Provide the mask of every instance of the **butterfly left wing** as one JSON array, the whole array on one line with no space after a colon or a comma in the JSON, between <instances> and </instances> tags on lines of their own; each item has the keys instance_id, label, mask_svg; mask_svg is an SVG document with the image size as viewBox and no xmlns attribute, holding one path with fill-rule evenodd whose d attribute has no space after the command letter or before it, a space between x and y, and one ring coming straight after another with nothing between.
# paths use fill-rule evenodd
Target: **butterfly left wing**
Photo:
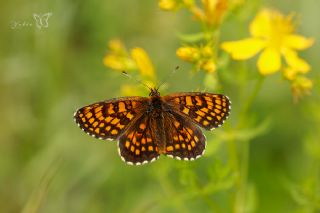
<instances>
[{"instance_id":1,"label":"butterfly left wing","mask_svg":"<svg viewBox=\"0 0 320 213\"><path fill-rule=\"evenodd\" d=\"M191 92L187 93L177 93L165 96L162 98L167 105L168 110L173 110L186 117L191 118L193 122L197 124L203 128L210 130L220 126L229 115L231 103L228 97L221 94L216 94L196 92Z\"/></svg>"},{"instance_id":2,"label":"butterfly left wing","mask_svg":"<svg viewBox=\"0 0 320 213\"><path fill-rule=\"evenodd\" d=\"M92 136L101 139L116 139L123 134L123 133L141 114L145 108L148 99L143 97L127 97L125 98L113 99L100 102L86 106L77 110L74 115L74 120L83 131Z\"/></svg>"}]
</instances>

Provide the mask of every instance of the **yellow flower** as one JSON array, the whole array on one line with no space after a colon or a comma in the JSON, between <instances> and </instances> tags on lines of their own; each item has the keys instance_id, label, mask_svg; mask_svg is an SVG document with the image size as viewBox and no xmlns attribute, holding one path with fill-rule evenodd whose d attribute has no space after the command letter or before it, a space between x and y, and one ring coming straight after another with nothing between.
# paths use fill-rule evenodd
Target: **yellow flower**
<instances>
[{"instance_id":1,"label":"yellow flower","mask_svg":"<svg viewBox=\"0 0 320 213\"><path fill-rule=\"evenodd\" d=\"M269 10L261 10L250 25L250 30L251 38L244 39L239 41L224 42L221 46L222 49L231 54L232 58L236 60L244 60L252 57L262 50L257 63L258 68L261 74L268 75L280 70L282 65L282 56L288 65L294 69L303 71L304 72L308 72L310 68L309 64L298 56L297 51L306 49L313 45L314 41L313 39L304 37L295 33L295 26L292 19L292 15L284 16L277 11Z\"/></svg>"},{"instance_id":2,"label":"yellow flower","mask_svg":"<svg viewBox=\"0 0 320 213\"><path fill-rule=\"evenodd\" d=\"M191 63L194 64L197 69L202 69L207 72L211 73L216 71L215 54L214 53L212 45L208 44L206 46L200 47L193 47L189 46L181 47L177 49L176 53L179 58L183 60Z\"/></svg>"},{"instance_id":3,"label":"yellow flower","mask_svg":"<svg viewBox=\"0 0 320 213\"><path fill-rule=\"evenodd\" d=\"M289 80L292 81L296 78L298 74L304 74L308 72L304 70L300 70L290 67L286 67L285 69L284 67L283 73L284 77Z\"/></svg>"},{"instance_id":4,"label":"yellow flower","mask_svg":"<svg viewBox=\"0 0 320 213\"><path fill-rule=\"evenodd\" d=\"M203 8L204 6L205 18L205 22L210 26L220 24L224 15L228 8L228 1L226 0L202 0Z\"/></svg>"},{"instance_id":5,"label":"yellow flower","mask_svg":"<svg viewBox=\"0 0 320 213\"><path fill-rule=\"evenodd\" d=\"M131 55L136 64L141 75L154 82L155 84L155 71L152 63L148 55L145 51L144 49L140 48L136 47L138 48L133 48L131 51Z\"/></svg>"},{"instance_id":6,"label":"yellow flower","mask_svg":"<svg viewBox=\"0 0 320 213\"><path fill-rule=\"evenodd\" d=\"M302 96L306 95L310 95L312 87L313 87L313 82L309 79L305 77L301 76L297 76L292 83L291 88L294 100L296 103Z\"/></svg>"},{"instance_id":7,"label":"yellow flower","mask_svg":"<svg viewBox=\"0 0 320 213\"><path fill-rule=\"evenodd\" d=\"M164 10L170 11L175 10L178 8L178 4L176 0L160 0L159 3L159 7Z\"/></svg>"}]
</instances>

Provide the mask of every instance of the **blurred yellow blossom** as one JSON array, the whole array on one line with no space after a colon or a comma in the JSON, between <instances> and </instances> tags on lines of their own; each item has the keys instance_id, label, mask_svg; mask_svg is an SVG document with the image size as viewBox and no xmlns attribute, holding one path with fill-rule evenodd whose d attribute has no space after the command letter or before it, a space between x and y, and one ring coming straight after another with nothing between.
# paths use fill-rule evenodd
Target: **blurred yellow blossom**
<instances>
[{"instance_id":1,"label":"blurred yellow blossom","mask_svg":"<svg viewBox=\"0 0 320 213\"><path fill-rule=\"evenodd\" d=\"M108 52L106 56L104 57L103 61L104 65L112 69L120 71L126 70L127 71L136 69L136 65L133 59L131 59L126 49L121 41L117 39L113 39L108 42Z\"/></svg>"},{"instance_id":2,"label":"blurred yellow blossom","mask_svg":"<svg viewBox=\"0 0 320 213\"><path fill-rule=\"evenodd\" d=\"M177 49L176 53L179 58L183 60L191 63L195 65L197 69L202 69L209 73L217 71L216 70L216 58L213 49L212 45L208 45L201 47L187 46L181 47Z\"/></svg>"},{"instance_id":3,"label":"blurred yellow blossom","mask_svg":"<svg viewBox=\"0 0 320 213\"><path fill-rule=\"evenodd\" d=\"M303 76L298 76L292 81L291 88L294 100L296 103L302 96L306 95L310 95L313 84L312 80L309 79Z\"/></svg>"},{"instance_id":4,"label":"blurred yellow blossom","mask_svg":"<svg viewBox=\"0 0 320 213\"><path fill-rule=\"evenodd\" d=\"M155 72L154 67L148 55L145 51L144 49L137 47L138 48L133 48L131 51L131 55L136 64L139 71L142 76L155 83Z\"/></svg>"},{"instance_id":5,"label":"blurred yellow blossom","mask_svg":"<svg viewBox=\"0 0 320 213\"><path fill-rule=\"evenodd\" d=\"M304 74L308 72L304 70L300 70L290 67L286 67L285 69L284 67L283 73L284 77L288 80L292 81L296 78L298 74Z\"/></svg>"},{"instance_id":6,"label":"blurred yellow blossom","mask_svg":"<svg viewBox=\"0 0 320 213\"><path fill-rule=\"evenodd\" d=\"M236 60L244 60L252 57L261 51L262 51L257 63L258 69L262 75L268 75L280 70L282 65L282 56L283 56L287 64L294 69L306 72L310 70L309 64L298 56L297 51L306 49L313 45L314 41L313 39L304 37L295 33L295 26L292 15L285 16L277 11L264 9L260 12L250 24L250 33L252 37L238 41L225 42L221 44L222 49L231 54L232 58Z\"/></svg>"},{"instance_id":7,"label":"blurred yellow blossom","mask_svg":"<svg viewBox=\"0 0 320 213\"><path fill-rule=\"evenodd\" d=\"M172 10L176 10L178 7L179 6L177 1L175 0L160 0L159 2L159 6L161 9L170 11Z\"/></svg>"}]
</instances>

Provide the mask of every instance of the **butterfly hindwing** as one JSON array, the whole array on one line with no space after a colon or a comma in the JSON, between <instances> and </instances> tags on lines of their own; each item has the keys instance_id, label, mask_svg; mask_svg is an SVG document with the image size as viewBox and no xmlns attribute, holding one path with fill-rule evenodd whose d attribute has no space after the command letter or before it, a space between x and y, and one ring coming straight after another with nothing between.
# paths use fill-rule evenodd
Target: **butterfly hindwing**
<instances>
[{"instance_id":1,"label":"butterfly hindwing","mask_svg":"<svg viewBox=\"0 0 320 213\"><path fill-rule=\"evenodd\" d=\"M192 92L188 93L177 93L162 97L170 108L192 119L193 123L194 122L203 128L210 130L217 127L221 125L228 116L230 109L230 102L228 97L220 94L216 94L196 92Z\"/></svg>"},{"instance_id":2,"label":"butterfly hindwing","mask_svg":"<svg viewBox=\"0 0 320 213\"><path fill-rule=\"evenodd\" d=\"M176 158L180 160L193 160L203 155L205 148L206 143L206 139L199 127L195 125L188 119L183 118L181 115L177 114L170 112L172 113L166 113L165 118L165 125L169 131L167 131L166 136L167 137L166 144L166 154L167 156Z\"/></svg>"},{"instance_id":3,"label":"butterfly hindwing","mask_svg":"<svg viewBox=\"0 0 320 213\"><path fill-rule=\"evenodd\" d=\"M140 111L144 109L147 98L139 97L126 97L128 98L113 99L100 102L90 105L81 108L74 113L74 118L79 127L88 134L97 138L102 139L116 139L130 126L131 122L135 120Z\"/></svg>"},{"instance_id":4,"label":"butterfly hindwing","mask_svg":"<svg viewBox=\"0 0 320 213\"><path fill-rule=\"evenodd\" d=\"M148 116L142 115L119 139L119 153L121 157L126 163L130 164L139 165L150 162L156 160L159 156L158 148L155 143L155 139L153 133L153 128L150 123Z\"/></svg>"}]
</instances>

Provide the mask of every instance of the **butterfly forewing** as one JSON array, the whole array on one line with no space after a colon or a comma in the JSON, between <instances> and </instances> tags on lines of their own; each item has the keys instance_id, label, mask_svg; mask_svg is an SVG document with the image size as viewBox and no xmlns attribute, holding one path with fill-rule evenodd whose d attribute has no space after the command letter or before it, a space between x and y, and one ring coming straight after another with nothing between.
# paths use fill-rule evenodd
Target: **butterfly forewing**
<instances>
[{"instance_id":1,"label":"butterfly forewing","mask_svg":"<svg viewBox=\"0 0 320 213\"><path fill-rule=\"evenodd\" d=\"M126 163L131 164L138 165L146 163L155 160L159 157L158 147L155 143L153 134L154 128L149 121L150 121L149 117L143 114L125 133L125 134L120 137L119 142L119 153L121 157Z\"/></svg>"},{"instance_id":2,"label":"butterfly forewing","mask_svg":"<svg viewBox=\"0 0 320 213\"><path fill-rule=\"evenodd\" d=\"M129 97L127 98L113 99L100 102L90 105L81 108L74 113L74 118L79 127L88 134L101 139L117 139L133 122L137 117L141 110L145 109L146 101L147 103L148 98L138 97Z\"/></svg>"},{"instance_id":3,"label":"butterfly forewing","mask_svg":"<svg viewBox=\"0 0 320 213\"><path fill-rule=\"evenodd\" d=\"M194 122L203 128L210 130L217 127L221 125L228 116L230 109L230 102L228 97L220 94L216 94L195 92L188 93L178 93L169 95L163 97L164 101L173 109L178 112L190 118Z\"/></svg>"},{"instance_id":4,"label":"butterfly forewing","mask_svg":"<svg viewBox=\"0 0 320 213\"><path fill-rule=\"evenodd\" d=\"M172 113L165 113L165 125L168 129L167 133L166 154L167 156L174 157L180 160L193 160L203 155L205 149L206 139L201 130L188 119L185 119L178 114Z\"/></svg>"}]
</instances>

